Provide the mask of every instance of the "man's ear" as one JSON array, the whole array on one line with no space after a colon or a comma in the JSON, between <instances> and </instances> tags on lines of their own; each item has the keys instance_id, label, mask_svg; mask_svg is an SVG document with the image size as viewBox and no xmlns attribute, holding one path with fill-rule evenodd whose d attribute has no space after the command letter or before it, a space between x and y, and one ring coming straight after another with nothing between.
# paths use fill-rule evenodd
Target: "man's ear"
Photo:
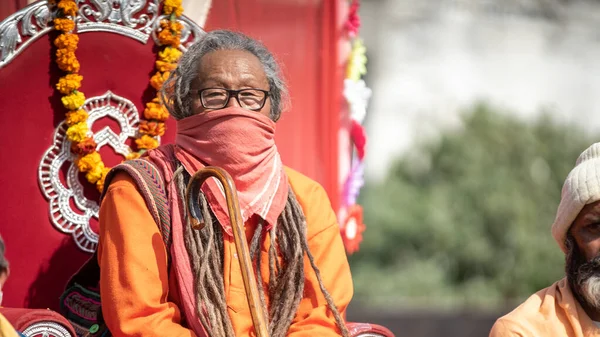
<instances>
[{"instance_id":1,"label":"man's ear","mask_svg":"<svg viewBox=\"0 0 600 337\"><path fill-rule=\"evenodd\" d=\"M8 268L1 271L0 272L0 289L2 288L8 277L10 272L10 270Z\"/></svg>"}]
</instances>

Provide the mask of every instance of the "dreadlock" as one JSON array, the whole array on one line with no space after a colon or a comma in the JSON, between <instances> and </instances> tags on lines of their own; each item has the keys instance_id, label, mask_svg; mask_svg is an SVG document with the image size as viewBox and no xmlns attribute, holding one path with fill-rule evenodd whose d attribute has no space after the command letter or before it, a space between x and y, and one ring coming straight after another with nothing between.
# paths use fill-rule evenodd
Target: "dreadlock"
<instances>
[{"instance_id":1,"label":"dreadlock","mask_svg":"<svg viewBox=\"0 0 600 337\"><path fill-rule=\"evenodd\" d=\"M312 269L315 273L321 290L343 337L348 337L349 333L341 316L322 280L320 272L308 247L306 219L293 191L289 189L286 205L276 224L269 231L264 230L264 223L260 220L250 243L250 254L253 261L262 306L268 314L268 334L273 337L285 336L295 316L303 295L305 280L304 255L308 257ZM224 251L222 227L210 209L204 195L200 193L200 203L205 225L202 230L193 230L185 214L184 242L189 256L194 277L197 314L211 337L225 337L234 336L233 327L227 311L223 278L223 255ZM268 249L269 277L267 289L265 292L261 269L261 244L268 238L270 244ZM191 176L179 165L174 180L181 199L185 200L184 193Z\"/></svg>"}]
</instances>

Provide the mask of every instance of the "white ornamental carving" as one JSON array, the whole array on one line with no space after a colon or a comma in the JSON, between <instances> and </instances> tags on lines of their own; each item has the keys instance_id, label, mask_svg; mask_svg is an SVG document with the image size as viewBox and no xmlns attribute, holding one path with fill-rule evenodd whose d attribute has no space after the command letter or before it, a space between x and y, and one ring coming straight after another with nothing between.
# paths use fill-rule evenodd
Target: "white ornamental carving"
<instances>
[{"instance_id":1,"label":"white ornamental carving","mask_svg":"<svg viewBox=\"0 0 600 337\"><path fill-rule=\"evenodd\" d=\"M46 2L37 2L13 14L8 17L0 23L0 69L15 57L26 47L38 38L52 29L52 25L48 25L51 21L52 16L47 6Z\"/></svg>"},{"instance_id":2,"label":"white ornamental carving","mask_svg":"<svg viewBox=\"0 0 600 337\"><path fill-rule=\"evenodd\" d=\"M94 31L105 31L118 33L138 40L144 43L149 39L153 24L157 21L158 13L159 0L152 0L148 1L144 0L78 0L79 6L79 12L75 20L77 25L77 29L78 33Z\"/></svg>"},{"instance_id":3,"label":"white ornamental carving","mask_svg":"<svg viewBox=\"0 0 600 337\"><path fill-rule=\"evenodd\" d=\"M40 163L38 174L39 183L42 190L49 203L49 211L52 224L61 232L72 235L78 247L86 252L94 252L98 242L98 235L90 227L90 219L98 218L99 206L97 201L87 199L84 195L83 185L78 178L78 170L74 162L75 157L70 150L71 144L66 137L67 124L63 121L55 130L53 144L45 153ZM94 134L93 138L97 145L97 150L104 146L110 146L115 152L125 156L132 151L126 143L127 139L136 137L139 123L139 114L134 104L127 99L114 94L109 91L103 95L87 99L83 107L89 114L87 121L90 131L95 121L107 117L117 121L122 132L118 134L107 126ZM61 181L60 176L61 167L68 163L69 167L67 175Z\"/></svg>"},{"instance_id":4,"label":"white ornamental carving","mask_svg":"<svg viewBox=\"0 0 600 337\"><path fill-rule=\"evenodd\" d=\"M75 19L77 33L96 32L100 31L119 34L137 40L142 43L147 43L151 36L157 42L156 34L160 26L160 20L168 18L158 13L160 0L78 0L79 10ZM52 21L57 11L51 12L47 1L38 1L18 11L0 22L0 68L4 67L30 44L53 29ZM177 19L183 26L180 50L185 51L187 46L198 40L204 33L200 26L185 16L181 16Z\"/></svg>"}]
</instances>

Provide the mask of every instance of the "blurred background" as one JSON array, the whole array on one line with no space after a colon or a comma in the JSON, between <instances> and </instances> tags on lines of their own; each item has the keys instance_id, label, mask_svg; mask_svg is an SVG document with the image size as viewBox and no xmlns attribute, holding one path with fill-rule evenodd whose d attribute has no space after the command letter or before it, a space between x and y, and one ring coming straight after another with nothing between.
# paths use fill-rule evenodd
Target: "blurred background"
<instances>
[{"instance_id":1,"label":"blurred background","mask_svg":"<svg viewBox=\"0 0 600 337\"><path fill-rule=\"evenodd\" d=\"M365 317L388 326L399 336L486 336L495 319L511 310L535 292L552 284L564 276L564 256L550 234L563 182L579 154L592 143L600 139L600 29L600 1L568 0L363 0L360 7L361 35L367 48L368 70L365 80L373 91L365 121L369 139L365 164L366 182L359 199L364 208L364 221L367 228L359 251L350 256L356 293L350 317Z\"/></svg>"}]
</instances>

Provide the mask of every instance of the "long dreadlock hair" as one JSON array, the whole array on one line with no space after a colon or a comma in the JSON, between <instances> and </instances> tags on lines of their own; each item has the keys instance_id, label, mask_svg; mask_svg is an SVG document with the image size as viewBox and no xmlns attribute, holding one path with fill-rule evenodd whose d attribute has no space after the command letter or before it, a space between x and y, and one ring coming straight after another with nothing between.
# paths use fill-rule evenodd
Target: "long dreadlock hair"
<instances>
[{"instance_id":1,"label":"long dreadlock hair","mask_svg":"<svg viewBox=\"0 0 600 337\"><path fill-rule=\"evenodd\" d=\"M265 291L261 271L261 243L267 239L267 232L260 220L250 243L250 251L259 288L259 296L263 307L268 314L268 334L273 337L285 336L296 314L303 295L305 280L304 256L306 255L317 278L319 286L334 317L342 336L348 337L349 333L341 316L322 280L321 275L308 246L306 218L294 194L290 187L286 205L275 226L268 231L270 243L268 251L269 275L267 290ZM223 271L223 256L224 252L222 227L210 209L202 192L200 198L202 215L206 224L202 230L193 230L186 213L184 216L185 221L184 238L194 277L197 314L211 337L225 337L234 336L233 327L228 314L224 288ZM184 192L190 176L179 163L173 179L181 199L185 200ZM269 305L267 309L266 291L268 294Z\"/></svg>"}]
</instances>

